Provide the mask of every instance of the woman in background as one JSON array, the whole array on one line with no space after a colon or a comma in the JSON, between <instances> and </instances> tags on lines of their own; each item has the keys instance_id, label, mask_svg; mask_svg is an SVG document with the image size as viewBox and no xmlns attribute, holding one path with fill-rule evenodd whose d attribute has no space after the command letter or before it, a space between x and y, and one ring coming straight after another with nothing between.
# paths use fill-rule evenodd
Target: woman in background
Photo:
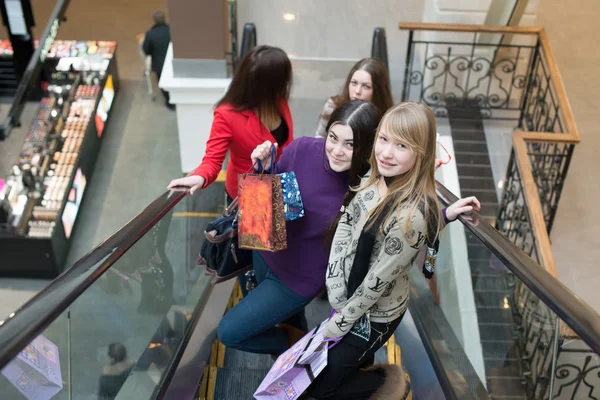
<instances>
[{"instance_id":1,"label":"woman in background","mask_svg":"<svg viewBox=\"0 0 600 400\"><path fill-rule=\"evenodd\" d=\"M393 104L389 74L385 64L379 60L371 58L366 58L357 62L348 74L342 93L338 95L331 97L325 104L319 120L315 137L326 137L326 127L329 119L333 111L341 105L352 100L362 100L372 102L383 115Z\"/></svg>"}]
</instances>

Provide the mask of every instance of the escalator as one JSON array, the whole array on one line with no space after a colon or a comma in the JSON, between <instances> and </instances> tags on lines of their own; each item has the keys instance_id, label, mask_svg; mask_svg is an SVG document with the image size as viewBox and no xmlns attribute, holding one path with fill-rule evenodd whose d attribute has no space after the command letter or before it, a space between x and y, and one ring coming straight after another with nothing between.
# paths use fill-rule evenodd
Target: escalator
<instances>
[{"instance_id":1,"label":"escalator","mask_svg":"<svg viewBox=\"0 0 600 400\"><path fill-rule=\"evenodd\" d=\"M99 245L8 318L0 322L0 391L3 399L228 399L250 399L272 362L269 356L250 355L224 348L216 339L216 328L222 314L241 297L233 280L214 286L195 263L204 225L218 213L223 200L223 184L217 183L193 198L170 192L163 194L119 231ZM547 398L549 393L571 393L574 385L590 385L592 374L566 376L560 359L574 346L568 335L577 334L583 351L570 351L568 363L576 365L573 357L595 357L600 351L600 316L474 213L472 218L451 224L442 233L435 281L429 282L415 269L411 273L410 315L377 356L379 362L403 363L411 378L414 398L486 399ZM308 320L313 324L323 319L329 307L317 298L307 309ZM475 246L487 249L479 255L488 261L475 265L468 250ZM445 205L456 199L440 184L437 192ZM476 279L465 278L475 266L479 271ZM486 311L478 297L485 297L491 309ZM495 290L498 278L504 282L502 291Z\"/></svg>"}]
</instances>

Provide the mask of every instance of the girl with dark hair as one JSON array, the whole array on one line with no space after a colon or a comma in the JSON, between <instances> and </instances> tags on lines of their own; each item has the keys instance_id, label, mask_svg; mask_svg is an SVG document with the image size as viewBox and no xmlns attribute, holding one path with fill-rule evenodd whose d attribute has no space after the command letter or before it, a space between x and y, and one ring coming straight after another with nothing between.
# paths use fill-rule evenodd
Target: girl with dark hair
<instances>
[{"instance_id":1,"label":"girl with dark hair","mask_svg":"<svg viewBox=\"0 0 600 400\"><path fill-rule=\"evenodd\" d=\"M207 187L217 178L228 150L230 151L230 159L228 164L225 188L230 200L237 197L237 176L249 170L253 166L249 156L258 145L266 141L278 143L278 158L283 149L293 141L293 125L288 103L292 82L292 69L290 61L285 52L279 48L268 46L259 46L252 49L242 60L225 95L216 105L212 127L202 162L193 173L185 177L172 180L167 188L174 190L189 190L190 194Z\"/></svg>"},{"instance_id":2,"label":"girl with dark hair","mask_svg":"<svg viewBox=\"0 0 600 400\"><path fill-rule=\"evenodd\" d=\"M332 97L326 101L320 117L316 133L316 137L326 137L326 127L329 119L333 111L339 106L352 100L362 100L372 102L383 115L393 104L389 74L385 64L379 60L371 58L366 58L357 62L350 71L347 77L342 93Z\"/></svg>"},{"instance_id":3,"label":"girl with dark hair","mask_svg":"<svg viewBox=\"0 0 600 400\"><path fill-rule=\"evenodd\" d=\"M258 285L221 319L218 329L218 336L223 345L249 352L279 355L308 330L303 308L324 289L324 278L328 256L324 236L337 213L350 183L356 186L369 167L368 160L377 126L382 115L372 103L356 100L345 104L334 111L327 126L328 139L303 137L295 140L284 151L278 163L279 172L293 171L296 175L303 201L305 213L304 217L287 223L287 249L279 252L254 252L253 265ZM266 141L255 149L251 156L252 161L261 160L265 166L270 164L272 141Z\"/></svg>"}]
</instances>

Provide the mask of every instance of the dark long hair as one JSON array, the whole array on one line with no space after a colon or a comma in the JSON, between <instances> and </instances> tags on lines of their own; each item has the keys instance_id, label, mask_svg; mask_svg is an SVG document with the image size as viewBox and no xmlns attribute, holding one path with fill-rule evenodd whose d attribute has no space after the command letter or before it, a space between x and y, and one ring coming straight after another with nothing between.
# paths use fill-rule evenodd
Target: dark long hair
<instances>
[{"instance_id":1,"label":"dark long hair","mask_svg":"<svg viewBox=\"0 0 600 400\"><path fill-rule=\"evenodd\" d=\"M342 105L334 110L326 127L326 132L328 136L330 128L336 125L347 125L352 129L353 135L353 151L348 181L350 187L357 187L360 183L361 179L368 171L370 167L369 162L369 158L372 152L373 145L377 128L383 115L377 107L370 102L359 100L353 100ZM330 247L341 213L339 213L334 220L326 234L325 243ZM343 203L346 207L354 196L355 192L350 190L346 193Z\"/></svg>"},{"instance_id":2,"label":"dark long hair","mask_svg":"<svg viewBox=\"0 0 600 400\"><path fill-rule=\"evenodd\" d=\"M226 104L231 106L237 111L258 110L259 114L276 112L278 103L282 100L288 100L292 83L292 70L291 63L286 53L279 48L264 45L255 47L246 54L240 64L224 97L217 103L215 107Z\"/></svg>"},{"instance_id":3,"label":"dark long hair","mask_svg":"<svg viewBox=\"0 0 600 400\"><path fill-rule=\"evenodd\" d=\"M379 110L383 114L393 106L393 100L391 92L391 87L389 73L384 63L378 59L370 58L366 58L357 62L353 67L349 73L346 80L345 85L341 94L333 98L334 103L338 106L349 101L350 101L349 89L349 85L355 72L359 70L363 70L370 74L373 87L373 95L371 101Z\"/></svg>"}]
</instances>

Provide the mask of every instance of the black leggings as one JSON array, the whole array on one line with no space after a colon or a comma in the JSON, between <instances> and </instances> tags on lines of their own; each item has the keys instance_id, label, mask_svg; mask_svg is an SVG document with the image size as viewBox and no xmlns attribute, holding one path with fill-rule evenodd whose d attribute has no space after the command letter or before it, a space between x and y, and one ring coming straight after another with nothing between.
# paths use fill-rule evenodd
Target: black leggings
<instances>
[{"instance_id":1,"label":"black leggings","mask_svg":"<svg viewBox=\"0 0 600 400\"><path fill-rule=\"evenodd\" d=\"M352 400L367 398L376 392L385 383L385 377L380 370L365 371L360 369L369 364L375 354L388 340L397 328L401 321L404 313L399 318L388 323L377 323L371 322L371 333L368 341L349 333L333 348L328 352L328 364L307 390L308 395L320 400Z\"/></svg>"}]
</instances>

